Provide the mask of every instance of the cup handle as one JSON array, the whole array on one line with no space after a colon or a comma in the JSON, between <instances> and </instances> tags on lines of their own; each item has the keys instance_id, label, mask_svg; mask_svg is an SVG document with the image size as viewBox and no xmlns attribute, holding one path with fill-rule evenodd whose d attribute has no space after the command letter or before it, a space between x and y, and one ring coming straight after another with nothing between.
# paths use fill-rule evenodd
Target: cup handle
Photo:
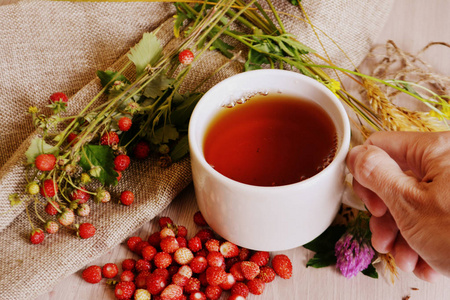
<instances>
[{"instance_id":1,"label":"cup handle","mask_svg":"<svg viewBox=\"0 0 450 300\"><path fill-rule=\"evenodd\" d=\"M347 205L351 207L362 211L366 211L367 210L363 202L356 194L353 189L352 184L353 177L351 173L346 169L345 186L344 191L342 197L342 203Z\"/></svg>"}]
</instances>

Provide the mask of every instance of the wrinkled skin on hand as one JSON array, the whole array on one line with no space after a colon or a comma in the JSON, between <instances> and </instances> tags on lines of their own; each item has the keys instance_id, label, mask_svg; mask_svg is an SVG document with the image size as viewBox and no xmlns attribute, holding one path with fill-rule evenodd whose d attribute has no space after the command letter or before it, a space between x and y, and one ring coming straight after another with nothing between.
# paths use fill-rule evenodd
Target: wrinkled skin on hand
<instances>
[{"instance_id":1,"label":"wrinkled skin on hand","mask_svg":"<svg viewBox=\"0 0 450 300\"><path fill-rule=\"evenodd\" d=\"M438 278L440 273L450 277L450 132L432 133L400 132L380 132L372 134L364 144L353 148L347 158L347 166L354 177L353 186L356 193L364 202L367 208L372 214L370 225L373 246L378 252L383 253L391 252L395 258L397 266L404 271L414 272L417 277L429 281L434 281Z\"/></svg>"}]
</instances>

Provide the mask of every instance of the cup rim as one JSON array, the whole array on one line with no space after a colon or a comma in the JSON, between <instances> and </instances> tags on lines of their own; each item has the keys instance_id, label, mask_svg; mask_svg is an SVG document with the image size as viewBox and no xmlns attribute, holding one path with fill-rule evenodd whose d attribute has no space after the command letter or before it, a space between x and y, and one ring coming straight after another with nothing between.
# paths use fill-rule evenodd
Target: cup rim
<instances>
[{"instance_id":1,"label":"cup rim","mask_svg":"<svg viewBox=\"0 0 450 300\"><path fill-rule=\"evenodd\" d=\"M313 183L329 173L331 169L337 167L347 155L350 144L350 140L351 130L348 116L343 105L336 95L325 86L317 81L305 75L293 71L272 69L259 69L236 74L225 79L215 85L202 96L193 110L189 123L188 132L188 137L190 148L190 155L195 157L204 169L208 170L211 176L223 181L231 188L250 189L255 189L266 192L271 191L276 191L296 188L297 189L301 186L309 185ZM297 79L305 81L314 88L319 89L328 96L338 110L343 123L343 136L341 140L341 144L332 162L322 170L313 176L301 181L285 185L275 186L258 186L237 181L222 174L216 170L206 161L201 148L203 144L196 141L194 131L196 127L196 121L199 117L202 103L221 86L227 84L231 81L242 80L241 77L246 77L253 76L254 73L267 73L267 76L276 76L276 74L288 74Z\"/></svg>"}]
</instances>

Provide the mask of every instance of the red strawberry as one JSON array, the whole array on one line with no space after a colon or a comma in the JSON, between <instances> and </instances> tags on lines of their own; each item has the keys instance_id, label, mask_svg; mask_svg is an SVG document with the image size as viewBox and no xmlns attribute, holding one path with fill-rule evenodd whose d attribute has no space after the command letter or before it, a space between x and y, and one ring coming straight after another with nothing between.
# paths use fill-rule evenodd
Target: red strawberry
<instances>
[{"instance_id":1,"label":"red strawberry","mask_svg":"<svg viewBox=\"0 0 450 300\"><path fill-rule=\"evenodd\" d=\"M112 132L107 132L103 134L100 140L100 144L103 145L115 145L119 144L119 138L118 133L110 131Z\"/></svg>"},{"instance_id":2,"label":"red strawberry","mask_svg":"<svg viewBox=\"0 0 450 300\"><path fill-rule=\"evenodd\" d=\"M184 287L187 283L189 279L185 276L181 274L177 273L172 276L172 283L177 285L181 287Z\"/></svg>"},{"instance_id":3,"label":"red strawberry","mask_svg":"<svg viewBox=\"0 0 450 300\"><path fill-rule=\"evenodd\" d=\"M250 254L251 253L249 249L245 248L241 248L239 254L239 259L240 261L244 261L249 260Z\"/></svg>"},{"instance_id":4,"label":"red strawberry","mask_svg":"<svg viewBox=\"0 0 450 300\"><path fill-rule=\"evenodd\" d=\"M48 202L45 207L45 210L47 214L52 215L52 216L57 214L58 213L59 205L56 201L48 201Z\"/></svg>"},{"instance_id":5,"label":"red strawberry","mask_svg":"<svg viewBox=\"0 0 450 300\"><path fill-rule=\"evenodd\" d=\"M207 228L204 228L197 232L196 236L199 237L202 243L206 243L208 240L213 238L214 237L214 233L211 229Z\"/></svg>"},{"instance_id":6,"label":"red strawberry","mask_svg":"<svg viewBox=\"0 0 450 300\"><path fill-rule=\"evenodd\" d=\"M188 242L188 247L191 251L196 252L200 251L202 248L202 243L200 238L198 237L192 237Z\"/></svg>"},{"instance_id":7,"label":"red strawberry","mask_svg":"<svg viewBox=\"0 0 450 300\"><path fill-rule=\"evenodd\" d=\"M68 226L72 224L74 222L75 216L73 211L67 208L63 210L61 214L58 215L57 219L60 224L64 226Z\"/></svg>"},{"instance_id":8,"label":"red strawberry","mask_svg":"<svg viewBox=\"0 0 450 300\"><path fill-rule=\"evenodd\" d=\"M194 59L194 55L191 50L187 49L185 49L179 53L179 57L178 58L181 64L188 65L192 63Z\"/></svg>"},{"instance_id":9,"label":"red strawberry","mask_svg":"<svg viewBox=\"0 0 450 300\"><path fill-rule=\"evenodd\" d=\"M159 248L159 245L161 240L160 236L160 232L154 232L154 233L150 235L148 239L148 243L152 246L156 248Z\"/></svg>"},{"instance_id":10,"label":"red strawberry","mask_svg":"<svg viewBox=\"0 0 450 300\"><path fill-rule=\"evenodd\" d=\"M174 224L171 218L169 217L161 217L161 219L160 217L158 221L160 228L161 229L162 229L169 226L168 225L168 224L172 224L172 225Z\"/></svg>"},{"instance_id":11,"label":"red strawberry","mask_svg":"<svg viewBox=\"0 0 450 300\"><path fill-rule=\"evenodd\" d=\"M265 283L260 279L256 278L252 280L249 280L247 283L248 289L249 287L249 292L255 295L261 295L263 292L265 287Z\"/></svg>"},{"instance_id":12,"label":"red strawberry","mask_svg":"<svg viewBox=\"0 0 450 300\"><path fill-rule=\"evenodd\" d=\"M119 282L115 287L115 295L118 300L122 300L131 299L134 293L136 288L134 283L132 282Z\"/></svg>"},{"instance_id":13,"label":"red strawberry","mask_svg":"<svg viewBox=\"0 0 450 300\"><path fill-rule=\"evenodd\" d=\"M187 242L186 238L178 236L177 238L176 238L180 247L187 247Z\"/></svg>"},{"instance_id":14,"label":"red strawberry","mask_svg":"<svg viewBox=\"0 0 450 300\"><path fill-rule=\"evenodd\" d=\"M130 118L126 117L121 117L118 122L118 126L121 131L127 131L131 128L132 124L132 120Z\"/></svg>"},{"instance_id":15,"label":"red strawberry","mask_svg":"<svg viewBox=\"0 0 450 300\"><path fill-rule=\"evenodd\" d=\"M67 142L71 145L72 145L72 146L78 142L78 135L72 132L70 133L69 134L67 138Z\"/></svg>"},{"instance_id":16,"label":"red strawberry","mask_svg":"<svg viewBox=\"0 0 450 300\"><path fill-rule=\"evenodd\" d=\"M56 162L56 157L52 154L41 154L36 157L35 162L36 168L42 171L49 171L53 170L54 167Z\"/></svg>"},{"instance_id":17,"label":"red strawberry","mask_svg":"<svg viewBox=\"0 0 450 300\"><path fill-rule=\"evenodd\" d=\"M51 220L47 221L44 227L44 229L47 233L51 234L56 233L59 229L59 225L54 221Z\"/></svg>"},{"instance_id":18,"label":"red strawberry","mask_svg":"<svg viewBox=\"0 0 450 300\"><path fill-rule=\"evenodd\" d=\"M222 289L218 286L214 286L210 285L206 287L205 292L206 298L211 300L215 300L219 299L222 293Z\"/></svg>"},{"instance_id":19,"label":"red strawberry","mask_svg":"<svg viewBox=\"0 0 450 300\"><path fill-rule=\"evenodd\" d=\"M125 270L131 271L134 270L136 262L136 260L132 259L125 259L122 263L122 268L125 272Z\"/></svg>"},{"instance_id":20,"label":"red strawberry","mask_svg":"<svg viewBox=\"0 0 450 300\"><path fill-rule=\"evenodd\" d=\"M45 235L42 229L38 228L32 231L30 236L30 240L32 244L39 244L44 241Z\"/></svg>"},{"instance_id":21,"label":"red strawberry","mask_svg":"<svg viewBox=\"0 0 450 300\"><path fill-rule=\"evenodd\" d=\"M224 282L226 279L226 273L221 267L211 266L213 267L208 267L206 270L206 277L208 284L213 286L217 286Z\"/></svg>"},{"instance_id":22,"label":"red strawberry","mask_svg":"<svg viewBox=\"0 0 450 300\"><path fill-rule=\"evenodd\" d=\"M177 240L174 236L169 236L164 238L163 238L160 243L160 247L162 251L171 254L169 253L173 253L180 248Z\"/></svg>"},{"instance_id":23,"label":"red strawberry","mask_svg":"<svg viewBox=\"0 0 450 300\"><path fill-rule=\"evenodd\" d=\"M235 257L239 255L239 250L238 246L228 241L225 242L221 244L223 245L220 245L220 253L226 258Z\"/></svg>"},{"instance_id":24,"label":"red strawberry","mask_svg":"<svg viewBox=\"0 0 450 300\"><path fill-rule=\"evenodd\" d=\"M133 282L135 278L135 276L133 272L129 270L124 270L121 275L120 277L120 281L125 282Z\"/></svg>"},{"instance_id":25,"label":"red strawberry","mask_svg":"<svg viewBox=\"0 0 450 300\"><path fill-rule=\"evenodd\" d=\"M193 272L189 265L182 265L177 272L178 273L182 275L187 277L188 279L192 277L193 273Z\"/></svg>"},{"instance_id":26,"label":"red strawberry","mask_svg":"<svg viewBox=\"0 0 450 300\"><path fill-rule=\"evenodd\" d=\"M249 289L245 283L241 282L236 282L236 283L231 289L231 294L234 294L239 295L245 298L247 297L249 293Z\"/></svg>"},{"instance_id":27,"label":"red strawberry","mask_svg":"<svg viewBox=\"0 0 450 300\"><path fill-rule=\"evenodd\" d=\"M106 278L114 278L118 273L118 268L116 264L112 263L108 263L104 265L102 269L102 276Z\"/></svg>"},{"instance_id":28,"label":"red strawberry","mask_svg":"<svg viewBox=\"0 0 450 300\"><path fill-rule=\"evenodd\" d=\"M233 275L237 281L244 281L245 279L244 275L241 268L241 262L237 262L239 263L235 263L230 269L230 273L233 274Z\"/></svg>"},{"instance_id":29,"label":"red strawberry","mask_svg":"<svg viewBox=\"0 0 450 300\"><path fill-rule=\"evenodd\" d=\"M204 273L200 273L198 277L199 280L202 286L205 287L209 285L207 280L206 273L207 272L202 272Z\"/></svg>"},{"instance_id":30,"label":"red strawberry","mask_svg":"<svg viewBox=\"0 0 450 300\"><path fill-rule=\"evenodd\" d=\"M200 250L195 253L197 257L198 256L202 256L206 258L209 253L206 249L202 249Z\"/></svg>"},{"instance_id":31,"label":"red strawberry","mask_svg":"<svg viewBox=\"0 0 450 300\"><path fill-rule=\"evenodd\" d=\"M131 191L125 190L127 191L123 191L120 196L120 201L122 204L127 206L132 204L134 201L134 195Z\"/></svg>"},{"instance_id":32,"label":"red strawberry","mask_svg":"<svg viewBox=\"0 0 450 300\"><path fill-rule=\"evenodd\" d=\"M149 271L142 271L136 276L134 281L137 288L146 288L146 282L147 278L151 275L151 272Z\"/></svg>"},{"instance_id":33,"label":"red strawberry","mask_svg":"<svg viewBox=\"0 0 450 300\"><path fill-rule=\"evenodd\" d=\"M135 250L134 252L138 254L138 255L142 255L142 250L146 247L151 245L146 241L142 241L140 242L136 245Z\"/></svg>"},{"instance_id":34,"label":"red strawberry","mask_svg":"<svg viewBox=\"0 0 450 300\"><path fill-rule=\"evenodd\" d=\"M140 259L136 261L135 268L137 272L150 271L151 269L151 263L148 261L144 259Z\"/></svg>"},{"instance_id":35,"label":"red strawberry","mask_svg":"<svg viewBox=\"0 0 450 300\"><path fill-rule=\"evenodd\" d=\"M147 289L152 295L156 295L162 292L166 286L166 280L163 275L161 275L153 273L154 274L152 274L148 276L146 281Z\"/></svg>"},{"instance_id":36,"label":"red strawberry","mask_svg":"<svg viewBox=\"0 0 450 300\"><path fill-rule=\"evenodd\" d=\"M210 252L207 256L206 258L209 266L213 266L220 267L225 264L225 260L223 256L220 252Z\"/></svg>"},{"instance_id":37,"label":"red strawberry","mask_svg":"<svg viewBox=\"0 0 450 300\"><path fill-rule=\"evenodd\" d=\"M140 160L144 159L148 157L150 152L150 147L148 143L144 141L141 141L137 143L133 150L133 154L136 159L140 159Z\"/></svg>"},{"instance_id":38,"label":"red strawberry","mask_svg":"<svg viewBox=\"0 0 450 300\"><path fill-rule=\"evenodd\" d=\"M236 282L235 278L234 277L231 273L228 273L227 272L225 281L223 282L219 285L222 290L230 290L232 287Z\"/></svg>"},{"instance_id":39,"label":"red strawberry","mask_svg":"<svg viewBox=\"0 0 450 300\"><path fill-rule=\"evenodd\" d=\"M96 230L94 226L92 224L88 223L81 223L78 229L78 234L82 239L86 239L91 237L95 235Z\"/></svg>"},{"instance_id":40,"label":"red strawberry","mask_svg":"<svg viewBox=\"0 0 450 300\"><path fill-rule=\"evenodd\" d=\"M230 269L235 263L240 262L238 257L236 256L237 257L226 258L225 261L225 268L226 270L230 270Z\"/></svg>"},{"instance_id":41,"label":"red strawberry","mask_svg":"<svg viewBox=\"0 0 450 300\"><path fill-rule=\"evenodd\" d=\"M178 300L183 294L183 288L174 284L170 284L162 291L161 296L161 300Z\"/></svg>"},{"instance_id":42,"label":"red strawberry","mask_svg":"<svg viewBox=\"0 0 450 300\"><path fill-rule=\"evenodd\" d=\"M174 237L176 236L173 230L167 227L165 227L161 229L160 234L160 238L163 239L170 236Z\"/></svg>"},{"instance_id":43,"label":"red strawberry","mask_svg":"<svg viewBox=\"0 0 450 300\"><path fill-rule=\"evenodd\" d=\"M218 240L214 239L209 239L205 244L205 248L210 252L217 252L219 251L220 243Z\"/></svg>"},{"instance_id":44,"label":"red strawberry","mask_svg":"<svg viewBox=\"0 0 450 300\"><path fill-rule=\"evenodd\" d=\"M155 274L163 276L166 283L169 282L170 276L170 274L168 270L166 269L158 268L153 271L153 274Z\"/></svg>"},{"instance_id":45,"label":"red strawberry","mask_svg":"<svg viewBox=\"0 0 450 300\"><path fill-rule=\"evenodd\" d=\"M142 257L146 260L151 261L157 253L157 252L156 248L150 245L145 247L144 247L141 252Z\"/></svg>"},{"instance_id":46,"label":"red strawberry","mask_svg":"<svg viewBox=\"0 0 450 300\"><path fill-rule=\"evenodd\" d=\"M208 226L208 225L201 212L199 211L197 211L194 215L193 220L194 218L194 223L198 225L199 226Z\"/></svg>"},{"instance_id":47,"label":"red strawberry","mask_svg":"<svg viewBox=\"0 0 450 300\"><path fill-rule=\"evenodd\" d=\"M67 103L68 102L68 98L64 93L60 92L55 92L57 93L53 93L49 98L49 101L50 103L61 102Z\"/></svg>"},{"instance_id":48,"label":"red strawberry","mask_svg":"<svg viewBox=\"0 0 450 300\"><path fill-rule=\"evenodd\" d=\"M82 276L82 277L86 282L94 284L100 282L102 278L102 271L101 267L94 265L92 266L90 266L84 270L83 269Z\"/></svg>"},{"instance_id":49,"label":"red strawberry","mask_svg":"<svg viewBox=\"0 0 450 300\"><path fill-rule=\"evenodd\" d=\"M200 283L199 279L193 277L189 279L187 283L184 287L184 291L187 293L191 294L195 292L200 291L201 284Z\"/></svg>"},{"instance_id":50,"label":"red strawberry","mask_svg":"<svg viewBox=\"0 0 450 300\"><path fill-rule=\"evenodd\" d=\"M127 241L127 245L130 251L135 252L136 247L138 243L142 242L142 238L138 236L131 236Z\"/></svg>"},{"instance_id":51,"label":"red strawberry","mask_svg":"<svg viewBox=\"0 0 450 300\"><path fill-rule=\"evenodd\" d=\"M187 231L186 227L182 226L177 226L177 237L184 237L184 239L187 235Z\"/></svg>"},{"instance_id":52,"label":"red strawberry","mask_svg":"<svg viewBox=\"0 0 450 300\"><path fill-rule=\"evenodd\" d=\"M73 201L79 201L76 203L81 204L85 203L90 199L90 195L84 187L81 187L77 189L70 194L70 200Z\"/></svg>"},{"instance_id":53,"label":"red strawberry","mask_svg":"<svg viewBox=\"0 0 450 300\"><path fill-rule=\"evenodd\" d=\"M263 251L257 251L256 253L251 256L250 261L254 262L259 266L266 266L269 261L270 257L269 252Z\"/></svg>"},{"instance_id":54,"label":"red strawberry","mask_svg":"<svg viewBox=\"0 0 450 300\"><path fill-rule=\"evenodd\" d=\"M194 256L191 250L185 247L180 247L182 248L177 249L174 254L174 259L178 264L182 265L186 265L190 263L194 258Z\"/></svg>"},{"instance_id":55,"label":"red strawberry","mask_svg":"<svg viewBox=\"0 0 450 300\"><path fill-rule=\"evenodd\" d=\"M283 254L280 254L275 256L272 260L272 266L274 270L277 275L284 279L289 279L292 275L292 264L290 260L287 256Z\"/></svg>"},{"instance_id":56,"label":"red strawberry","mask_svg":"<svg viewBox=\"0 0 450 300\"><path fill-rule=\"evenodd\" d=\"M90 206L88 204L84 203L78 206L77 211L76 211L78 216L85 217L89 215L90 213Z\"/></svg>"},{"instance_id":57,"label":"red strawberry","mask_svg":"<svg viewBox=\"0 0 450 300\"><path fill-rule=\"evenodd\" d=\"M245 300L246 298L240 295L234 294L233 294L227 299L230 300Z\"/></svg>"},{"instance_id":58,"label":"red strawberry","mask_svg":"<svg viewBox=\"0 0 450 300\"><path fill-rule=\"evenodd\" d=\"M172 258L170 254L164 252L160 252L156 254L154 258L154 263L157 268L161 268L164 269L168 267L172 262Z\"/></svg>"},{"instance_id":59,"label":"red strawberry","mask_svg":"<svg viewBox=\"0 0 450 300\"><path fill-rule=\"evenodd\" d=\"M117 179L118 183L122 177L122 172L117 170L114 171L116 171L118 175L116 179Z\"/></svg>"},{"instance_id":60,"label":"red strawberry","mask_svg":"<svg viewBox=\"0 0 450 300\"><path fill-rule=\"evenodd\" d=\"M121 155L116 156L114 160L114 170L117 171L123 171L127 169L130 163L130 159L129 156L123 154L119 154Z\"/></svg>"},{"instance_id":61,"label":"red strawberry","mask_svg":"<svg viewBox=\"0 0 450 300\"><path fill-rule=\"evenodd\" d=\"M44 181L40 189L40 194L45 197L54 197L58 191L58 186L56 182L51 179L48 179Z\"/></svg>"},{"instance_id":62,"label":"red strawberry","mask_svg":"<svg viewBox=\"0 0 450 300\"><path fill-rule=\"evenodd\" d=\"M263 282L268 283L272 282L275 278L276 274L274 270L270 267L268 266L264 266L260 268L260 273L257 278L260 278Z\"/></svg>"},{"instance_id":63,"label":"red strawberry","mask_svg":"<svg viewBox=\"0 0 450 300\"><path fill-rule=\"evenodd\" d=\"M199 291L192 293L189 298L189 300L205 300L207 299L205 294L203 292Z\"/></svg>"},{"instance_id":64,"label":"red strawberry","mask_svg":"<svg viewBox=\"0 0 450 300\"><path fill-rule=\"evenodd\" d=\"M260 272L259 266L256 263L248 261L243 261L245 262L241 262L240 266L241 266L242 273L247 280L251 280L255 278Z\"/></svg>"},{"instance_id":65,"label":"red strawberry","mask_svg":"<svg viewBox=\"0 0 450 300\"><path fill-rule=\"evenodd\" d=\"M205 257L201 256L197 256L195 257L194 257L190 264L190 266L193 272L199 274L204 272L208 266L208 263Z\"/></svg>"}]
</instances>

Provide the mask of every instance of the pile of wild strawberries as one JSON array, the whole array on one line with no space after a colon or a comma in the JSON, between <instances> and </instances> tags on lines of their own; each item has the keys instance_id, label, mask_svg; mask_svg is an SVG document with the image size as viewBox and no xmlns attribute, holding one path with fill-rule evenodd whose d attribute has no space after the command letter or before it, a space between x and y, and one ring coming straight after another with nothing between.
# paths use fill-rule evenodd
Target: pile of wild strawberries
<instances>
[{"instance_id":1,"label":"pile of wild strawberries","mask_svg":"<svg viewBox=\"0 0 450 300\"><path fill-rule=\"evenodd\" d=\"M170 217L163 217L159 219L160 230L150 235L146 242L137 236L130 237L127 241L128 248L139 255L140 259L125 259L122 263L122 271L119 281L115 282L115 295L117 299L153 300L214 300L219 298L224 290L230 292L229 300L245 300L249 294L259 295L263 293L266 284L272 282L277 275L284 279L289 279L292 275L292 264L289 258L282 254L274 256L269 266L270 256L268 252L248 250L218 237L207 225L201 213L197 212L194 216L194 222L198 225L204 227L197 232L193 238L187 239L187 229L183 226L174 224ZM93 265L88 267L82 272L82 276L85 281L91 283L99 283L103 277L111 279L118 276L118 266L113 263L107 263L102 267Z\"/></svg>"}]
</instances>

